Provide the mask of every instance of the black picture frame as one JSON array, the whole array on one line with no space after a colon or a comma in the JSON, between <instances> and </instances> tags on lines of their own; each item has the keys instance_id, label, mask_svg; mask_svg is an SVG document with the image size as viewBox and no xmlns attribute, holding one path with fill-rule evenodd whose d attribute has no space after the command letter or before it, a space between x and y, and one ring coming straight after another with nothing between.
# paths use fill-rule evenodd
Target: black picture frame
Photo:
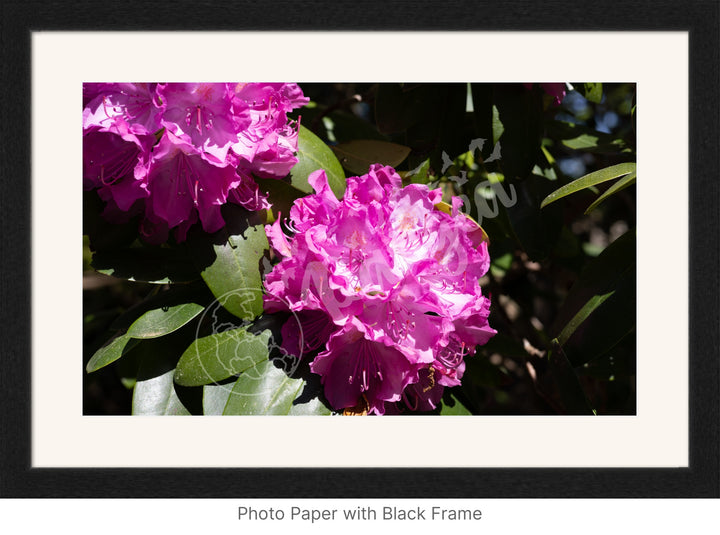
<instances>
[{"instance_id":1,"label":"black picture frame","mask_svg":"<svg viewBox=\"0 0 720 535\"><path fill-rule=\"evenodd\" d=\"M136 497L218 498L311 497L345 498L362 497L568 498L573 497L720 497L719 306L720 301L718 212L720 173L718 167L718 66L720 7L715 1L545 2L510 0L504 2L430 1L353 3L336 1L266 2L157 1L150 4L133 1L119 3L12 1L2 3L2 108L1 131L2 175L0 257L3 265L0 292L0 497ZM31 33L38 31L231 31L254 30L295 31L351 31L374 30L403 31L689 31L690 61L690 153L689 380L689 468L598 468L412 468L352 469L348 468L206 469L186 468L68 469L31 468L31 212Z\"/></svg>"}]
</instances>

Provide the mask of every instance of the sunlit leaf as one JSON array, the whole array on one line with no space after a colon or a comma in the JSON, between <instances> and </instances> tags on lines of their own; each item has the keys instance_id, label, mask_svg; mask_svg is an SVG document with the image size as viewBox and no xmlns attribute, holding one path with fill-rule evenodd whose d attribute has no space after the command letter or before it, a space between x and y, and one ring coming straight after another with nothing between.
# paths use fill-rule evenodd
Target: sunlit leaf
<instances>
[{"instance_id":1,"label":"sunlit leaf","mask_svg":"<svg viewBox=\"0 0 720 535\"><path fill-rule=\"evenodd\" d=\"M636 182L637 172L632 172L619 180L601 195L585 210L585 214L588 214L609 197L614 194L630 186Z\"/></svg>"},{"instance_id":2,"label":"sunlit leaf","mask_svg":"<svg viewBox=\"0 0 720 535\"><path fill-rule=\"evenodd\" d=\"M283 369L276 367L272 360L266 359L259 362L252 368L242 373L236 382L228 399L224 414L229 415L327 415L332 412L316 397L317 386L309 386L307 382L299 378L290 378Z\"/></svg>"},{"instance_id":3,"label":"sunlit leaf","mask_svg":"<svg viewBox=\"0 0 720 535\"><path fill-rule=\"evenodd\" d=\"M264 228L264 221L258 213L250 213L236 205L224 207L223 214L226 220L226 227L212 235L199 234L187 243L193 253L193 260L201 271L202 278L218 301L225 309L243 320L252 320L263 312L260 264L269 247Z\"/></svg>"},{"instance_id":4,"label":"sunlit leaf","mask_svg":"<svg viewBox=\"0 0 720 535\"><path fill-rule=\"evenodd\" d=\"M589 101L595 103L600 103L602 99L603 93L603 83L583 83L583 93L585 98Z\"/></svg>"},{"instance_id":5,"label":"sunlit leaf","mask_svg":"<svg viewBox=\"0 0 720 535\"><path fill-rule=\"evenodd\" d=\"M338 198L342 197L346 186L344 170L332 150L319 138L304 126L300 126L298 141L298 162L292 169L290 175L291 185L295 188L306 193L312 193L313 189L308 182L308 176L313 172L319 169L325 170L329 186Z\"/></svg>"},{"instance_id":6,"label":"sunlit leaf","mask_svg":"<svg viewBox=\"0 0 720 535\"><path fill-rule=\"evenodd\" d=\"M186 408L176 393L173 377L174 370L170 370L164 374L137 381L133 390L132 411L132 415L191 415L190 411Z\"/></svg>"},{"instance_id":7,"label":"sunlit leaf","mask_svg":"<svg viewBox=\"0 0 720 535\"><path fill-rule=\"evenodd\" d=\"M142 342L135 352L140 362L133 394L132 411L134 415L178 415L199 414L201 410L200 389L193 389L174 384L173 379L176 365L180 355L194 334L194 330L190 328L177 331L161 338L156 338Z\"/></svg>"},{"instance_id":8,"label":"sunlit leaf","mask_svg":"<svg viewBox=\"0 0 720 535\"><path fill-rule=\"evenodd\" d=\"M184 386L199 386L218 382L251 368L258 363L268 358L268 341L271 335L270 331L266 330L259 334L253 334L244 329L240 328L226 331L197 339L187 348L180 358L175 371L175 382Z\"/></svg>"},{"instance_id":9,"label":"sunlit leaf","mask_svg":"<svg viewBox=\"0 0 720 535\"><path fill-rule=\"evenodd\" d=\"M99 349L92 357L86 366L86 371L90 373L102 368L119 359L130 351L138 344L138 340L131 338L128 334L124 334L114 339L107 345Z\"/></svg>"},{"instance_id":10,"label":"sunlit leaf","mask_svg":"<svg viewBox=\"0 0 720 535\"><path fill-rule=\"evenodd\" d=\"M446 392L444 396L440 414L444 416L450 415L453 416L463 416L472 415L471 411L466 408L451 392Z\"/></svg>"},{"instance_id":11,"label":"sunlit leaf","mask_svg":"<svg viewBox=\"0 0 720 535\"><path fill-rule=\"evenodd\" d=\"M556 190L545 198L542 202L541 206L542 208L564 197L595 185L627 175L635 171L636 167L636 163L623 163L611 166L588 174Z\"/></svg>"},{"instance_id":12,"label":"sunlit leaf","mask_svg":"<svg viewBox=\"0 0 720 535\"><path fill-rule=\"evenodd\" d=\"M197 316L204 310L203 306L193 303L186 303L184 304L159 308L148 311L131 325L127 332L130 337L135 338L143 339L160 337L173 332L185 325Z\"/></svg>"},{"instance_id":13,"label":"sunlit leaf","mask_svg":"<svg viewBox=\"0 0 720 535\"><path fill-rule=\"evenodd\" d=\"M233 387L233 383L226 383L222 384L213 384L203 386L203 415L222 415Z\"/></svg>"}]
</instances>

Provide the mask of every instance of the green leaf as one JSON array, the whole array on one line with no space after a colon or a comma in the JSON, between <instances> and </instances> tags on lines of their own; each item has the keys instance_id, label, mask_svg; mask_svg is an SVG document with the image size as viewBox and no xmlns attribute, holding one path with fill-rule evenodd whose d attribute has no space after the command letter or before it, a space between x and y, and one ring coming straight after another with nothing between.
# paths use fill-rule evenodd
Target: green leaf
<instances>
[{"instance_id":1,"label":"green leaf","mask_svg":"<svg viewBox=\"0 0 720 535\"><path fill-rule=\"evenodd\" d=\"M233 383L225 383L221 384L203 385L203 415L213 415L217 416L222 415L233 388Z\"/></svg>"},{"instance_id":2,"label":"green leaf","mask_svg":"<svg viewBox=\"0 0 720 535\"><path fill-rule=\"evenodd\" d=\"M257 335L249 333L243 328L226 331L197 339L187 348L180 358L175 371L175 382L184 386L197 386L216 383L253 367L258 363L268 358L268 341L271 335L270 331L266 330Z\"/></svg>"},{"instance_id":3,"label":"green leaf","mask_svg":"<svg viewBox=\"0 0 720 535\"><path fill-rule=\"evenodd\" d=\"M192 283L171 285L166 290L159 286L154 286L152 292L146 299L124 312L113 321L110 328L119 331L127 331L133 323L146 313L156 309L164 309L188 303L194 303L200 305L209 303L213 297L203 280L199 280Z\"/></svg>"},{"instance_id":4,"label":"green leaf","mask_svg":"<svg viewBox=\"0 0 720 535\"><path fill-rule=\"evenodd\" d=\"M556 190L545 198L542 202L541 207L542 208L566 196L607 181L622 177L635 171L636 167L636 163L630 162L615 165L590 173Z\"/></svg>"},{"instance_id":5,"label":"green leaf","mask_svg":"<svg viewBox=\"0 0 720 535\"><path fill-rule=\"evenodd\" d=\"M635 303L636 261L636 245L635 230L631 230L613 242L596 258L591 261L584 269L566 297L551 331L556 332L558 344L563 347L575 365L586 362L610 349L634 330L636 321Z\"/></svg>"},{"instance_id":6,"label":"green leaf","mask_svg":"<svg viewBox=\"0 0 720 535\"><path fill-rule=\"evenodd\" d=\"M566 325L557 337L557 341L561 346L565 344L570 337L581 324L601 305L614 294L614 289L601 295L595 295L590 298Z\"/></svg>"},{"instance_id":7,"label":"green leaf","mask_svg":"<svg viewBox=\"0 0 720 535\"><path fill-rule=\"evenodd\" d=\"M595 103L600 103L602 99L603 93L603 83L583 83L583 93L585 98L589 101Z\"/></svg>"},{"instance_id":8,"label":"green leaf","mask_svg":"<svg viewBox=\"0 0 720 535\"><path fill-rule=\"evenodd\" d=\"M187 327L167 336L143 341L132 355L137 356L140 363L133 393L132 413L139 415L184 415L201 413L200 389L186 388L173 383L174 372L179 356L187 345L194 335L194 329Z\"/></svg>"},{"instance_id":9,"label":"green leaf","mask_svg":"<svg viewBox=\"0 0 720 535\"><path fill-rule=\"evenodd\" d=\"M398 173L403 179L404 184L410 183L415 184L429 184L429 178L428 174L430 166L430 160L426 159L418 166L416 168L409 171L401 171Z\"/></svg>"},{"instance_id":10,"label":"green leaf","mask_svg":"<svg viewBox=\"0 0 720 535\"><path fill-rule=\"evenodd\" d=\"M449 391L443 397L443 401L440 413L442 415L463 416L472 415L471 411L470 411Z\"/></svg>"},{"instance_id":11,"label":"green leaf","mask_svg":"<svg viewBox=\"0 0 720 535\"><path fill-rule=\"evenodd\" d=\"M264 222L259 213L251 213L235 205L226 205L223 210L226 223L225 228L210 236L198 233L188 240L188 245L193 253L193 260L201 271L201 276L220 304L231 313L244 320L251 320L261 314L263 309L262 294L262 283L260 265L266 251L269 247L264 228Z\"/></svg>"},{"instance_id":12,"label":"green leaf","mask_svg":"<svg viewBox=\"0 0 720 535\"><path fill-rule=\"evenodd\" d=\"M318 385L313 385L299 378L290 377L270 360L266 359L259 362L252 368L247 370L238 378L228 399L224 414L229 415L327 415L332 412L316 397Z\"/></svg>"},{"instance_id":13,"label":"green leaf","mask_svg":"<svg viewBox=\"0 0 720 535\"><path fill-rule=\"evenodd\" d=\"M197 280L199 275L187 253L184 248L144 247L134 247L121 249L97 251L93 256L92 265L98 272L108 275L133 281L160 284L183 283Z\"/></svg>"},{"instance_id":14,"label":"green leaf","mask_svg":"<svg viewBox=\"0 0 720 535\"><path fill-rule=\"evenodd\" d=\"M204 310L203 306L193 303L186 303L179 305L154 309L149 311L135 321L129 328L127 333L130 337L139 339L156 338L173 332L185 325L198 315Z\"/></svg>"},{"instance_id":15,"label":"green leaf","mask_svg":"<svg viewBox=\"0 0 720 535\"><path fill-rule=\"evenodd\" d=\"M588 126L560 121L556 121L547 122L547 134L551 139L559 141L561 145L571 149L600 154L609 154L616 155L619 153L629 151L628 146L626 141L611 134L600 132Z\"/></svg>"},{"instance_id":16,"label":"green leaf","mask_svg":"<svg viewBox=\"0 0 720 535\"><path fill-rule=\"evenodd\" d=\"M630 186L636 182L637 172L632 172L619 180L601 195L585 210L585 214L588 214L609 197L614 194Z\"/></svg>"},{"instance_id":17,"label":"green leaf","mask_svg":"<svg viewBox=\"0 0 720 535\"><path fill-rule=\"evenodd\" d=\"M132 407L132 415L190 415L191 413L185 406L180 399L175 389L173 379L174 369L163 374L140 381L137 381L133 392Z\"/></svg>"},{"instance_id":18,"label":"green leaf","mask_svg":"<svg viewBox=\"0 0 720 535\"><path fill-rule=\"evenodd\" d=\"M308 182L308 176L313 172L319 169L324 169L328 179L328 183L333 192L338 198L342 197L346 186L345 175L342 167L332 150L319 138L307 128L300 125L298 141L298 162L292 169L290 174L291 186L305 193L312 193L313 189Z\"/></svg>"},{"instance_id":19,"label":"green leaf","mask_svg":"<svg viewBox=\"0 0 720 535\"><path fill-rule=\"evenodd\" d=\"M385 141L371 140L354 140L349 142L341 144L331 147L337 157L344 168L353 173L360 175L367 173L371 164L379 163L386 166L396 167L406 159L411 149L402 145Z\"/></svg>"},{"instance_id":20,"label":"green leaf","mask_svg":"<svg viewBox=\"0 0 720 535\"><path fill-rule=\"evenodd\" d=\"M115 338L107 345L99 349L91 358L86 366L86 371L90 373L102 368L119 359L133 349L139 342L126 334L124 334Z\"/></svg>"}]
</instances>

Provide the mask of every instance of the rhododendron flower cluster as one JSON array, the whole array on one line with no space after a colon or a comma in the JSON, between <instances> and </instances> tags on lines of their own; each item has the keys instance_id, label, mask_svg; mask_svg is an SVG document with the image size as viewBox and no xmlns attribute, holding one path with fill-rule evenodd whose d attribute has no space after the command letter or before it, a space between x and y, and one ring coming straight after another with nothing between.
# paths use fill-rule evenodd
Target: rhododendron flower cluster
<instances>
[{"instance_id":1,"label":"rhododendron flower cluster","mask_svg":"<svg viewBox=\"0 0 720 535\"><path fill-rule=\"evenodd\" d=\"M392 168L375 164L364 176L349 178L343 200L338 200L330 190L324 170L316 171L308 178L316 193L295 201L286 224L292 236L285 236L280 218L265 231L281 260L266 278L265 308L267 312L292 311L293 315L282 328L283 346L288 353L300 356L319 350L310 364L311 371L321 376L325 397L334 409L381 414L410 410L431 410L439 404L444 388L459 385L465 368L464 358L496 333L488 324L490 299L482 295L479 279L487 272L490 261L482 229L459 210L463 202L454 197L450 214L436 208L443 194L418 183L402 187L401 178Z\"/></svg>"},{"instance_id":2,"label":"rhododendron flower cluster","mask_svg":"<svg viewBox=\"0 0 720 535\"><path fill-rule=\"evenodd\" d=\"M107 204L104 214L110 221L121 222L142 213L141 233L148 242L166 241L170 229L175 229L178 241L184 240L188 229L199 220L205 232L214 232L224 225L220 207L229 201L251 210L268 208L267 201L252 178L252 174L265 178L280 178L288 174L296 160L298 129L287 118L288 112L309 102L296 84L266 83L88 83L83 86L83 180L85 189L95 189Z\"/></svg>"}]
</instances>

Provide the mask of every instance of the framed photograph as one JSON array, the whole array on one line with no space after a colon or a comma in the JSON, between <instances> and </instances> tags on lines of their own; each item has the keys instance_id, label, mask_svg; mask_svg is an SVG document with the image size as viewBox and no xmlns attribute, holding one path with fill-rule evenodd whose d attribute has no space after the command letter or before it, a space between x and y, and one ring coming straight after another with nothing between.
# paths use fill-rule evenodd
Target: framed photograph
<instances>
[{"instance_id":1,"label":"framed photograph","mask_svg":"<svg viewBox=\"0 0 720 535\"><path fill-rule=\"evenodd\" d=\"M3 21L3 75L3 186L3 351L0 495L11 497L449 497L718 497L718 310L717 115L717 80L718 7L701 1L678 18L673 3L655 5L651 19L619 4L612 12L566 4L556 14L523 2L488 7L482 23L463 2L406 12L396 6L344 8L320 1L315 7L329 16L321 29L300 6L282 6L273 22L255 5L207 6L202 28L186 3L172 3L173 16L150 23L131 9L120 24L101 6L89 22L70 10L19 8Z\"/></svg>"}]
</instances>

